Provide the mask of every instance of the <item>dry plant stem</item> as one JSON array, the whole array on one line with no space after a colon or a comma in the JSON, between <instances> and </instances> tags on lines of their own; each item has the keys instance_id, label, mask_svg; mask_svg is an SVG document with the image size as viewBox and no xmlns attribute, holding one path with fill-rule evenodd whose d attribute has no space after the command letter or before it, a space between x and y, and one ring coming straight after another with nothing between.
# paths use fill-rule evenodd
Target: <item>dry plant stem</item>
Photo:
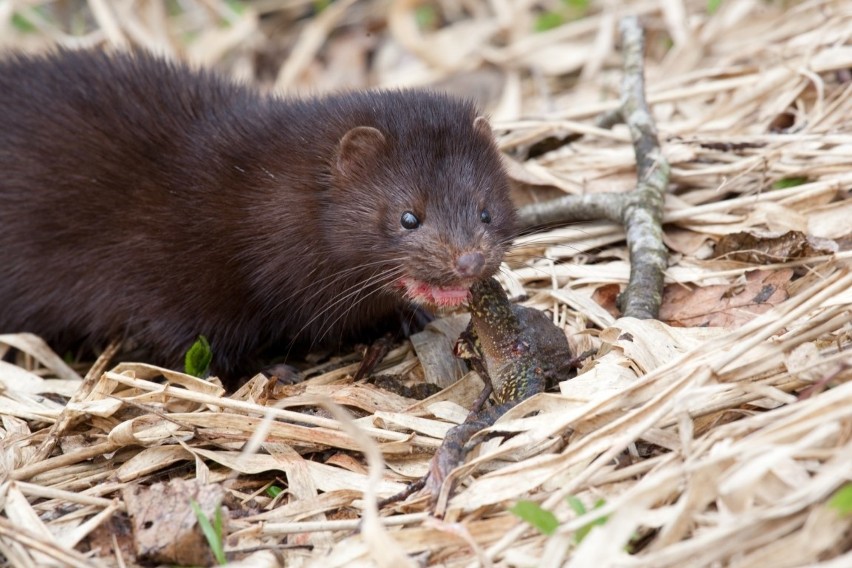
<instances>
[{"instance_id":1,"label":"dry plant stem","mask_svg":"<svg viewBox=\"0 0 852 568\"><path fill-rule=\"evenodd\" d=\"M35 552L56 560L65 566L85 568L95 566L95 567L105 565L81 554L75 550L66 548L49 541L18 526L6 519L0 518L0 537L19 544Z\"/></svg>"},{"instance_id":2,"label":"dry plant stem","mask_svg":"<svg viewBox=\"0 0 852 568\"><path fill-rule=\"evenodd\" d=\"M76 414L70 411L68 407L86 399L91 393L102 373L106 371L108 365L120 347L120 342L113 341L107 347L86 375L77 392L75 393L52 426L47 436L27 464L36 464L46 459L52 452L62 435L74 424L84 419L85 415Z\"/></svg>"},{"instance_id":3,"label":"dry plant stem","mask_svg":"<svg viewBox=\"0 0 852 568\"><path fill-rule=\"evenodd\" d=\"M643 61L644 35L636 16L622 19L620 24L624 56L624 75L619 110L599 117L598 126L609 127L619 120L625 122L629 129L636 156L638 182L635 191L628 193L603 193L564 197L556 200L531 205L521 209L520 214L522 225L530 227L546 224L605 219L622 224L625 228L630 257L631 271L628 286L619 300L621 310L625 316L649 319L657 316L661 300L664 272L667 262L667 253L662 241L662 212L664 193L668 184L670 168L660 149L656 127L645 97Z\"/></svg>"},{"instance_id":4,"label":"dry plant stem","mask_svg":"<svg viewBox=\"0 0 852 568\"><path fill-rule=\"evenodd\" d=\"M27 480L38 474L82 462L86 460L98 457L121 448L120 445L108 441L84 448L65 454L50 458L23 466L11 471L8 475L10 479L19 480Z\"/></svg>"},{"instance_id":5,"label":"dry plant stem","mask_svg":"<svg viewBox=\"0 0 852 568\"><path fill-rule=\"evenodd\" d=\"M732 284L746 272L796 268L796 280L780 284L790 297L761 315L750 304L748 317L730 331L667 328L630 318L607 322L620 339L590 333L575 293L552 295L562 333L572 333L579 351L606 343L582 375L561 384L560 394L540 396L473 439L479 442L501 430L505 438L468 457L446 478L463 482L448 504L446 521L437 521L425 493L379 513L391 536L415 562L459 566L622 566L664 568L687 566L852 566L849 522L825 504L852 472L852 366L849 331L852 324L852 250L767 264L696 259L691 242L674 240L665 280L689 285ZM673 53L644 57L648 96L672 169L670 183L684 190L684 204L662 218L706 239L773 225L808 227L816 237L846 241L852 209L852 91L849 50L841 41L852 27L852 13L838 0L727 3L713 16L703 0L593 4L586 17L543 33L533 31L522 3L496 0L485 10L461 12L443 1L439 29L417 27L414 0L396 16L418 34L401 40L385 39L387 3L364 0L351 5L337 25L321 28L323 58L303 51L291 89L339 88L343 67L363 66L364 83L386 85L400 77L428 85L456 71L439 66L462 48L474 50L460 62L503 94L504 117L517 117L517 108L547 108L554 99L567 101L551 122L498 120L508 149L522 147L546 132L571 146L571 156L548 153L528 171L533 187L554 178L567 190L611 191L606 174L637 166L636 157L620 153L631 143L627 126L602 131L608 120L619 122L623 58L613 70L619 91L605 101L590 101L533 78L583 66L585 93L606 92L611 74L596 72L615 50L624 57L616 22L628 11L640 16L651 48L653 28L674 38ZM359 534L366 500L366 444L350 437L319 403L327 396L364 416L355 423L376 441L386 461L381 497L403 487L399 476L437 450L441 416L428 416L428 409L342 377L355 371L359 355L311 369L307 390L280 401L262 376L229 400L213 387L129 363L91 385L30 337L2 335L0 351L18 349L22 369L46 380L41 382L0 363L3 459L30 482L10 481L0 487L0 554L10 566L108 566L141 564L125 546L132 535L104 537L104 519L122 506L125 486L193 475L192 461L226 485L232 475L258 483L228 485L236 512L226 550L252 565L272 565L270 547L282 565L305 563L338 568L371 563L384 549ZM230 69L243 80L259 73L271 82L288 46L307 47L305 10L293 10L293 0L265 0L234 16L223 0L178 3L182 10L165 12L160 2L103 1L111 20L93 16L87 2L63 2L69 10L37 10L39 2L3 2L38 30L24 32L5 20L4 39L78 46L110 44L114 29L132 43ZM609 282L628 282L621 201L592 232L554 231L546 236L555 260L572 248L604 251L593 266L556 262L547 277L587 290ZM543 535L505 510L519 499L531 499L556 515L560 527L553 536ZM359 23L369 7L368 26L383 47L414 41L432 60L369 57L378 44L364 43ZM548 282L539 266L503 270L520 285ZM284 497L255 512L262 481L285 486ZM637 439L658 449L623 467L622 454ZM579 517L564 501L567 492L588 505L602 499L605 505ZM546 61L539 55L585 44L566 63ZM656 532L628 553L627 544L651 525ZM769 190L787 176L808 180L800 186ZM607 517L578 544L571 533ZM240 456L254 440L268 441L248 460ZM516 251L518 266L541 251ZM267 36L262 45L244 41L257 30ZM773 126L792 117L793 128L775 133ZM657 114L657 104L673 105L681 112ZM78 454L86 440L101 447ZM560 435L573 427L569 445ZM280 449L289 444L302 458ZM336 521L335 511L352 513Z\"/></svg>"},{"instance_id":6,"label":"dry plant stem","mask_svg":"<svg viewBox=\"0 0 852 568\"><path fill-rule=\"evenodd\" d=\"M384 568L392 567L399 568L414 568L415 564L405 553L398 543L391 538L379 518L376 493L375 489L381 481L384 468L384 462L381 452L376 444L367 433L358 427L344 409L328 399L322 406L331 413L340 423L343 429L362 447L364 455L367 461L369 482L364 493L361 528L362 537L377 565Z\"/></svg>"},{"instance_id":7,"label":"dry plant stem","mask_svg":"<svg viewBox=\"0 0 852 568\"><path fill-rule=\"evenodd\" d=\"M345 531L358 530L362 525L362 521L359 519L335 520L316 522L311 521L293 522L264 522L263 531L264 535L287 535L325 531ZM412 513L379 518L384 527L411 525L424 522L429 516L426 512Z\"/></svg>"}]
</instances>

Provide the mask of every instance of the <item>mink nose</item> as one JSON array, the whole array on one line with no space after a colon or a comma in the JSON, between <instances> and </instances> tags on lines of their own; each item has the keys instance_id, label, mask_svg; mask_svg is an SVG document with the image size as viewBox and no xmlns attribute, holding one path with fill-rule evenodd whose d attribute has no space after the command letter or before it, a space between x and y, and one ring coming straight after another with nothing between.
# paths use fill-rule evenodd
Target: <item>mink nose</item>
<instances>
[{"instance_id":1,"label":"mink nose","mask_svg":"<svg viewBox=\"0 0 852 568\"><path fill-rule=\"evenodd\" d=\"M483 269L485 262L484 255L480 252L467 252L458 257L456 261L456 270L459 275L463 277L475 277L480 275Z\"/></svg>"}]
</instances>

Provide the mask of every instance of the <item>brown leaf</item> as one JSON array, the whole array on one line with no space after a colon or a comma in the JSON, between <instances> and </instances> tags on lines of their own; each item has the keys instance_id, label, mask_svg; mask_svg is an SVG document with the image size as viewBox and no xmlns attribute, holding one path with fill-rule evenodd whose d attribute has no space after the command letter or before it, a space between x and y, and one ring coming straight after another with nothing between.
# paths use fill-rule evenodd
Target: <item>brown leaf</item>
<instances>
[{"instance_id":1,"label":"brown leaf","mask_svg":"<svg viewBox=\"0 0 852 568\"><path fill-rule=\"evenodd\" d=\"M115 553L115 547L117 546L121 554L127 558L133 558L135 549L130 520L125 514L117 513L109 518L106 522L95 529L88 538L87 545L92 551L96 551L99 556L109 557L109 555Z\"/></svg>"},{"instance_id":2,"label":"brown leaf","mask_svg":"<svg viewBox=\"0 0 852 568\"><path fill-rule=\"evenodd\" d=\"M620 316L620 312L617 306L617 298L620 292L620 286L617 284L606 284L595 289L592 295L592 299L616 318Z\"/></svg>"},{"instance_id":3,"label":"brown leaf","mask_svg":"<svg viewBox=\"0 0 852 568\"><path fill-rule=\"evenodd\" d=\"M137 558L143 562L185 565L211 565L215 562L210 548L199 526L196 515L191 506L191 500L196 501L204 514L211 518L221 504L224 492L220 484L202 484L197 481L188 481L178 478L166 483L161 483L146 487L136 485L124 489L122 493L132 522ZM227 536L227 526L222 532ZM223 515L226 522L228 516Z\"/></svg>"},{"instance_id":4,"label":"brown leaf","mask_svg":"<svg viewBox=\"0 0 852 568\"><path fill-rule=\"evenodd\" d=\"M837 253L838 247L833 241L809 236L799 231L776 232L756 231L734 233L723 237L717 242L713 257L759 264L767 264L787 261L794 259Z\"/></svg>"},{"instance_id":5,"label":"brown leaf","mask_svg":"<svg viewBox=\"0 0 852 568\"><path fill-rule=\"evenodd\" d=\"M793 274L792 268L775 271L763 271L757 270L747 273L744 282L739 282L732 285L721 285L693 288L675 284L667 286L664 292L659 318L670 325L684 327L714 326L730 328L739 326L788 298L786 287Z\"/></svg>"}]
</instances>

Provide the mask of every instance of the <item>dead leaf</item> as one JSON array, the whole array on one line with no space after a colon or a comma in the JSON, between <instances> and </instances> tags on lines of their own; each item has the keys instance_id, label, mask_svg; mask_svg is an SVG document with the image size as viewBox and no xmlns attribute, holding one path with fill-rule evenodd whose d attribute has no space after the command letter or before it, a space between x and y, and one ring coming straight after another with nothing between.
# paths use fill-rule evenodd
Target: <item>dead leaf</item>
<instances>
[{"instance_id":1,"label":"dead leaf","mask_svg":"<svg viewBox=\"0 0 852 568\"><path fill-rule=\"evenodd\" d=\"M446 388L463 376L466 371L465 364L453 355L453 347L459 335L465 328L470 318L466 313L437 319L429 323L423 331L414 334L409 338L421 363L425 377L427 383L434 384L442 388Z\"/></svg>"},{"instance_id":2,"label":"dead leaf","mask_svg":"<svg viewBox=\"0 0 852 568\"><path fill-rule=\"evenodd\" d=\"M617 300L619 293L620 295L621 287L617 284L606 284L595 289L592 295L592 299L602 307L611 315L617 319L620 315L620 311L617 306Z\"/></svg>"},{"instance_id":3,"label":"dead leaf","mask_svg":"<svg viewBox=\"0 0 852 568\"><path fill-rule=\"evenodd\" d=\"M211 519L221 505L224 494L222 486L218 484L201 485L196 481L188 481L178 478L166 483L160 483L147 487L137 485L125 488L122 492L132 523L136 554L141 562L187 565L212 565L214 560L211 550L199 526L197 517L191 505L192 500L197 502L204 515ZM227 514L223 513L224 526L223 537L227 535Z\"/></svg>"},{"instance_id":4,"label":"dead leaf","mask_svg":"<svg viewBox=\"0 0 852 568\"><path fill-rule=\"evenodd\" d=\"M703 253L705 248L708 248L708 241L713 242L707 234L706 234L676 227L666 228L663 238L665 245L673 251L686 255L696 255L700 249Z\"/></svg>"},{"instance_id":5,"label":"dead leaf","mask_svg":"<svg viewBox=\"0 0 852 568\"><path fill-rule=\"evenodd\" d=\"M843 201L833 202L816 207L808 212L808 233L816 237L831 239L838 239L852 235L852 200L848 199Z\"/></svg>"},{"instance_id":6,"label":"dead leaf","mask_svg":"<svg viewBox=\"0 0 852 568\"><path fill-rule=\"evenodd\" d=\"M763 271L757 270L746 273L745 282L731 285L718 285L695 288L681 285L670 285L665 288L659 319L673 326L686 327L713 326L731 328L739 326L787 299L788 295L786 287L793 275L792 268L775 271Z\"/></svg>"},{"instance_id":7,"label":"dead leaf","mask_svg":"<svg viewBox=\"0 0 852 568\"><path fill-rule=\"evenodd\" d=\"M839 248L837 244L830 240L809 236L799 231L776 232L754 231L749 231L730 234L723 237L717 242L713 258L719 258L723 257L727 260L733 260L758 264L768 264L788 261L794 259L825 255L836 253Z\"/></svg>"},{"instance_id":8,"label":"dead leaf","mask_svg":"<svg viewBox=\"0 0 852 568\"><path fill-rule=\"evenodd\" d=\"M88 546L93 550L99 552L101 556L108 556L115 553L117 548L121 555L127 558L132 558L135 550L134 541L129 518L124 513L118 513L113 515L103 524L97 527L90 535L88 541Z\"/></svg>"}]
</instances>

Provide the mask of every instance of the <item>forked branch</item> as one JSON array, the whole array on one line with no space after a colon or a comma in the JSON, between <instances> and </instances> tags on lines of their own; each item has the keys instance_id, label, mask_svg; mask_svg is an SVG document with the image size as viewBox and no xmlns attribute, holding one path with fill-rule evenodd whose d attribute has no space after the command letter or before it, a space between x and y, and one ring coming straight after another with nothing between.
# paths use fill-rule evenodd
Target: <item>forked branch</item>
<instances>
[{"instance_id":1,"label":"forked branch","mask_svg":"<svg viewBox=\"0 0 852 568\"><path fill-rule=\"evenodd\" d=\"M551 224L605 219L621 224L625 228L631 268L628 285L619 299L619 307L624 315L644 319L657 318L661 301L664 272L667 265L667 252L662 240L662 214L664 195L669 181L670 167L660 148L656 126L646 101L644 79L644 33L636 16L623 18L620 24L624 62L624 75L621 88L621 99L618 109L599 118L597 122L599 126L610 127L620 122L628 125L636 157L638 182L635 190L629 193L604 193L566 196L555 200L529 205L520 210L521 223L527 227Z\"/></svg>"}]
</instances>

